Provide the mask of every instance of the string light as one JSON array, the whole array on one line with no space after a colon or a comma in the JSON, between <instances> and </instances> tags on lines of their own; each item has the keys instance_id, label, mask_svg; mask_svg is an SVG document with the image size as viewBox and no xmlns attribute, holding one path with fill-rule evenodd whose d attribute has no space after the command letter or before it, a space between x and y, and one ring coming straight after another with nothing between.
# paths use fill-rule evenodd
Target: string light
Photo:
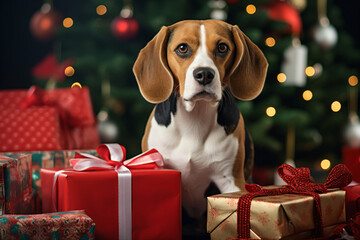
<instances>
[{"instance_id":1,"label":"string light","mask_svg":"<svg viewBox=\"0 0 360 240\"><path fill-rule=\"evenodd\" d=\"M76 86L79 86L77 87L82 88L82 85L78 82L74 82L71 87L72 88Z\"/></svg>"},{"instance_id":2,"label":"string light","mask_svg":"<svg viewBox=\"0 0 360 240\"><path fill-rule=\"evenodd\" d=\"M283 73L279 73L277 76L277 80L281 83L285 82L287 78L286 76L287 75Z\"/></svg>"},{"instance_id":3,"label":"string light","mask_svg":"<svg viewBox=\"0 0 360 240\"><path fill-rule=\"evenodd\" d=\"M330 160L326 159L323 159L320 164L321 168L324 170L326 170L330 168L331 164Z\"/></svg>"},{"instance_id":4,"label":"string light","mask_svg":"<svg viewBox=\"0 0 360 240\"><path fill-rule=\"evenodd\" d=\"M65 28L69 28L73 26L73 19L69 17L65 18L63 21L63 25Z\"/></svg>"},{"instance_id":5,"label":"string light","mask_svg":"<svg viewBox=\"0 0 360 240\"><path fill-rule=\"evenodd\" d=\"M337 112L340 111L341 107L341 103L338 101L334 101L331 105L331 109L333 112Z\"/></svg>"},{"instance_id":6,"label":"string light","mask_svg":"<svg viewBox=\"0 0 360 240\"><path fill-rule=\"evenodd\" d=\"M274 38L273 37L269 37L265 40L265 44L269 47L273 47L274 46L276 42Z\"/></svg>"},{"instance_id":7,"label":"string light","mask_svg":"<svg viewBox=\"0 0 360 240\"><path fill-rule=\"evenodd\" d=\"M67 66L69 67L66 67L64 72L67 77L70 77L74 75L75 71L73 67L71 66Z\"/></svg>"},{"instance_id":8,"label":"string light","mask_svg":"<svg viewBox=\"0 0 360 240\"><path fill-rule=\"evenodd\" d=\"M107 11L107 7L104 5L99 5L98 7L97 5L96 12L98 15L104 15Z\"/></svg>"},{"instance_id":9,"label":"string light","mask_svg":"<svg viewBox=\"0 0 360 240\"><path fill-rule=\"evenodd\" d=\"M308 66L305 70L306 75L309 77L310 77L314 76L315 72L315 70L312 66Z\"/></svg>"},{"instance_id":10,"label":"string light","mask_svg":"<svg viewBox=\"0 0 360 240\"><path fill-rule=\"evenodd\" d=\"M354 86L356 86L358 83L358 78L354 75L353 75L349 77L348 80L349 85Z\"/></svg>"},{"instance_id":11,"label":"string light","mask_svg":"<svg viewBox=\"0 0 360 240\"><path fill-rule=\"evenodd\" d=\"M270 117L271 117L275 116L276 112L276 109L273 107L268 107L266 110L266 115Z\"/></svg>"},{"instance_id":12,"label":"string light","mask_svg":"<svg viewBox=\"0 0 360 240\"><path fill-rule=\"evenodd\" d=\"M303 92L303 99L306 101L310 101L312 99L313 95L313 93L309 90L307 90Z\"/></svg>"},{"instance_id":13,"label":"string light","mask_svg":"<svg viewBox=\"0 0 360 240\"><path fill-rule=\"evenodd\" d=\"M256 12L256 8L253 4L249 4L246 8L246 12L249 14L254 14Z\"/></svg>"}]
</instances>

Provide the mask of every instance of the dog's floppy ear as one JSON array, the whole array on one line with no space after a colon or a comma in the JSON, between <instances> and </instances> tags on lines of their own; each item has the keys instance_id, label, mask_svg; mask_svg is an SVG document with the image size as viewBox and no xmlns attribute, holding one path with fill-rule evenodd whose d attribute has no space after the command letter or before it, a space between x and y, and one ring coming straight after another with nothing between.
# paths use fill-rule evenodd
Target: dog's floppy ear
<instances>
[{"instance_id":1,"label":"dog's floppy ear","mask_svg":"<svg viewBox=\"0 0 360 240\"><path fill-rule=\"evenodd\" d=\"M250 100L258 96L261 91L263 87L266 75L268 64L266 59L264 55L260 49L240 30L238 26L234 25L232 28L232 32L234 40L236 47L236 53L233 66L230 72L229 80L229 84L231 91L235 97L241 100Z\"/></svg>"},{"instance_id":2,"label":"dog's floppy ear","mask_svg":"<svg viewBox=\"0 0 360 240\"><path fill-rule=\"evenodd\" d=\"M141 50L135 63L133 69L141 93L146 100L152 103L159 103L164 101L170 96L173 89L173 77L169 68L167 61L167 53L166 49L170 31L165 25L152 40Z\"/></svg>"}]
</instances>

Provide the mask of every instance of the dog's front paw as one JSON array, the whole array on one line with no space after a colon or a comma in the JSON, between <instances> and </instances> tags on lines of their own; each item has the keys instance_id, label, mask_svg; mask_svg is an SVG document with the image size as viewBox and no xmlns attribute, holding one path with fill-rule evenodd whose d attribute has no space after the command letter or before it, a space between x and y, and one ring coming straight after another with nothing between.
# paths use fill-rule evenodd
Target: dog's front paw
<instances>
[{"instance_id":1,"label":"dog's front paw","mask_svg":"<svg viewBox=\"0 0 360 240\"><path fill-rule=\"evenodd\" d=\"M221 192L222 193L233 192L240 191L240 188L235 185L234 178L229 176L215 176L217 177L213 177L213 179L212 179L217 186Z\"/></svg>"}]
</instances>

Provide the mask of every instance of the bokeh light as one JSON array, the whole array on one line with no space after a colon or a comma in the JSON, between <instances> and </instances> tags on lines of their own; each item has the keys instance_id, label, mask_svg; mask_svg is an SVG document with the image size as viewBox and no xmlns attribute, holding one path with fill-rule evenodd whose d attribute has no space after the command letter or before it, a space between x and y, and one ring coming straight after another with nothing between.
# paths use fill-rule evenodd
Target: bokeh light
<instances>
[{"instance_id":1,"label":"bokeh light","mask_svg":"<svg viewBox=\"0 0 360 240\"><path fill-rule=\"evenodd\" d=\"M341 103L339 101L335 101L331 104L331 108L333 112L336 112L340 111L341 107Z\"/></svg>"},{"instance_id":2,"label":"bokeh light","mask_svg":"<svg viewBox=\"0 0 360 240\"><path fill-rule=\"evenodd\" d=\"M287 78L286 76L287 75L283 73L279 73L277 76L277 80L281 83L285 82Z\"/></svg>"},{"instance_id":3,"label":"bokeh light","mask_svg":"<svg viewBox=\"0 0 360 240\"><path fill-rule=\"evenodd\" d=\"M256 12L256 8L253 4L249 4L246 8L246 12L249 14L254 14Z\"/></svg>"},{"instance_id":4,"label":"bokeh light","mask_svg":"<svg viewBox=\"0 0 360 240\"><path fill-rule=\"evenodd\" d=\"M315 72L315 70L312 66L308 66L305 70L306 75L309 77L310 77L314 76Z\"/></svg>"},{"instance_id":5,"label":"bokeh light","mask_svg":"<svg viewBox=\"0 0 360 240\"><path fill-rule=\"evenodd\" d=\"M273 37L269 37L265 40L265 44L269 47L273 47L274 46L276 42L274 38Z\"/></svg>"},{"instance_id":6,"label":"bokeh light","mask_svg":"<svg viewBox=\"0 0 360 240\"><path fill-rule=\"evenodd\" d=\"M309 90L307 90L303 92L303 99L306 101L310 101L312 99L313 95L313 93Z\"/></svg>"},{"instance_id":7,"label":"bokeh light","mask_svg":"<svg viewBox=\"0 0 360 240\"><path fill-rule=\"evenodd\" d=\"M69 28L73 26L73 19L69 17L65 18L63 21L63 25L65 28Z\"/></svg>"},{"instance_id":8,"label":"bokeh light","mask_svg":"<svg viewBox=\"0 0 360 240\"><path fill-rule=\"evenodd\" d=\"M276 115L276 109L273 107L268 107L266 110L266 115L270 117L272 117Z\"/></svg>"},{"instance_id":9,"label":"bokeh light","mask_svg":"<svg viewBox=\"0 0 360 240\"><path fill-rule=\"evenodd\" d=\"M106 14L107 10L107 7L104 5L99 5L98 7L97 5L96 12L98 15L102 15Z\"/></svg>"},{"instance_id":10,"label":"bokeh light","mask_svg":"<svg viewBox=\"0 0 360 240\"><path fill-rule=\"evenodd\" d=\"M325 170L329 169L331 165L331 164L330 160L326 159L323 159L320 164L322 169Z\"/></svg>"},{"instance_id":11,"label":"bokeh light","mask_svg":"<svg viewBox=\"0 0 360 240\"><path fill-rule=\"evenodd\" d=\"M353 75L349 77L348 80L349 85L354 86L356 86L358 83L358 78L354 75Z\"/></svg>"},{"instance_id":12,"label":"bokeh light","mask_svg":"<svg viewBox=\"0 0 360 240\"><path fill-rule=\"evenodd\" d=\"M66 67L64 72L67 77L70 77L74 75L75 71L73 67L71 66L67 66L69 67Z\"/></svg>"}]
</instances>

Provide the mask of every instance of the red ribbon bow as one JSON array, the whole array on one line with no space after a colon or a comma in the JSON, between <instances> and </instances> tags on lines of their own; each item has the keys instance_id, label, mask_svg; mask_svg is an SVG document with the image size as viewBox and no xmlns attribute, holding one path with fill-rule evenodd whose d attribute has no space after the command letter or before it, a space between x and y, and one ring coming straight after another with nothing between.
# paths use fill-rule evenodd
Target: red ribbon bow
<instances>
[{"instance_id":1,"label":"red ribbon bow","mask_svg":"<svg viewBox=\"0 0 360 240\"><path fill-rule=\"evenodd\" d=\"M35 106L46 106L55 108L58 112L63 123L64 127L79 127L93 125L95 121L92 111L88 110L90 109L89 105L90 101L87 90L77 88L65 89L59 89L52 91L45 91L37 86L32 86L28 91L25 101L19 107L23 109Z\"/></svg>"},{"instance_id":2,"label":"red ribbon bow","mask_svg":"<svg viewBox=\"0 0 360 240\"><path fill-rule=\"evenodd\" d=\"M74 170L80 171L84 171L104 169L118 169L123 166L130 169L154 169L160 167L164 165L163 159L160 153L156 149L152 149L137 156L128 160L125 160L126 156L126 148L118 144L102 144L97 147L97 152L101 158L96 157L92 155L83 153L76 153L74 158L70 160L70 162Z\"/></svg>"},{"instance_id":3,"label":"red ribbon bow","mask_svg":"<svg viewBox=\"0 0 360 240\"><path fill-rule=\"evenodd\" d=\"M244 195L239 199L237 211L238 216L237 235L237 239L250 239L250 208L252 199L261 196L271 196L285 194L296 194L309 195L314 198L315 206L314 212L315 228L315 237L320 237L323 232L323 222L321 212L321 207L319 193L325 193L330 188L334 188L345 187L353 180L350 172L346 166L342 164L340 164L334 167L329 174L324 184L318 183L311 183L310 172L309 168L295 168L287 164L283 164L278 169L278 175L289 185L274 189L266 189L256 184L246 184L245 187L249 193Z\"/></svg>"}]
</instances>

